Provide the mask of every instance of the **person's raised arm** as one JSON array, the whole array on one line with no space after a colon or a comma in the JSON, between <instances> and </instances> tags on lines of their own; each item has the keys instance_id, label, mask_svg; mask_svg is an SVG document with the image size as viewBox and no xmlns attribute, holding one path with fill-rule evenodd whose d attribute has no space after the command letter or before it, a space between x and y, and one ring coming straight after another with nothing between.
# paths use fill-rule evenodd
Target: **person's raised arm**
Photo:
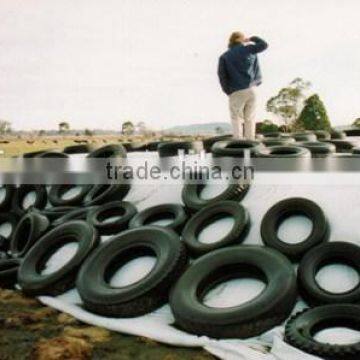
<instances>
[{"instance_id":1,"label":"person's raised arm","mask_svg":"<svg viewBox=\"0 0 360 360\"><path fill-rule=\"evenodd\" d=\"M248 39L252 44L247 45L247 49L248 49L250 53L254 54L259 53L267 49L268 47L268 43L259 37L255 36L253 36Z\"/></svg>"}]
</instances>

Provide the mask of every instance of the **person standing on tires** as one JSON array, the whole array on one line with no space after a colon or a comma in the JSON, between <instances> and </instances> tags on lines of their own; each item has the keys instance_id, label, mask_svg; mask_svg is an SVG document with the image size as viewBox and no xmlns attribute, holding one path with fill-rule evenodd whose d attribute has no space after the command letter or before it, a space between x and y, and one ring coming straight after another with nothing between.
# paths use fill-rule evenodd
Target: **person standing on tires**
<instances>
[{"instance_id":1,"label":"person standing on tires","mask_svg":"<svg viewBox=\"0 0 360 360\"><path fill-rule=\"evenodd\" d=\"M262 80L257 54L267 49L268 45L265 41L256 36L248 38L241 32L235 32L230 35L228 50L220 56L218 66L218 75L222 89L229 97L229 103L231 119L233 130L233 135L235 139L255 139L255 126L256 96L255 87L260 85Z\"/></svg>"}]
</instances>

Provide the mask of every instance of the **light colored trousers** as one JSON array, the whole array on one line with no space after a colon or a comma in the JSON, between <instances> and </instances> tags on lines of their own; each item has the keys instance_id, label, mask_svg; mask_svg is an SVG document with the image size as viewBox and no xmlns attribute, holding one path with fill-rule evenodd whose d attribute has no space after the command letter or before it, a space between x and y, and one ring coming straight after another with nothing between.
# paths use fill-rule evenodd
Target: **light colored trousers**
<instances>
[{"instance_id":1,"label":"light colored trousers","mask_svg":"<svg viewBox=\"0 0 360 360\"><path fill-rule=\"evenodd\" d=\"M255 89L256 88L252 87L247 89L241 90L234 92L229 95L229 104L231 119L233 130L233 135L235 139L255 139L255 123L256 101L256 96Z\"/></svg>"}]
</instances>

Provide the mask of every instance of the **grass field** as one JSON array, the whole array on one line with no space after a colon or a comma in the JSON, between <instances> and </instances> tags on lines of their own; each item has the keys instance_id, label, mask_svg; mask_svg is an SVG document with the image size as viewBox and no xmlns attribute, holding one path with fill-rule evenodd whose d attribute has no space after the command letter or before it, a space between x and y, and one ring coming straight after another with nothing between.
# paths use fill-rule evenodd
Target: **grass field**
<instances>
[{"instance_id":1,"label":"grass field","mask_svg":"<svg viewBox=\"0 0 360 360\"><path fill-rule=\"evenodd\" d=\"M62 151L64 147L78 144L78 141L87 141L89 145L96 147L102 146L108 143L119 143L120 137L112 136L101 136L97 137L52 137L48 137L32 139L21 139L11 138L3 139L0 143L0 150L4 150L3 158L4 156L8 157L20 155L24 153L31 152L46 150L53 150ZM128 141L125 138L124 141Z\"/></svg>"}]
</instances>

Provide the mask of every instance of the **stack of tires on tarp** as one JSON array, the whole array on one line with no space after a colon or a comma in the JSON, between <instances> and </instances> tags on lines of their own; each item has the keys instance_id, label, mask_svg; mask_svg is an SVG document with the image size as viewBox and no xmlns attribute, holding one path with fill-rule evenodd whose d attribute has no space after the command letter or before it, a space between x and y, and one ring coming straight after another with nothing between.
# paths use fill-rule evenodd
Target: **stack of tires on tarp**
<instances>
[{"instance_id":1,"label":"stack of tires on tarp","mask_svg":"<svg viewBox=\"0 0 360 360\"><path fill-rule=\"evenodd\" d=\"M349 137L343 132L333 130L332 132L322 131L309 131L294 133L286 133L276 132L257 135L257 139L253 141L236 140L232 140L230 136L217 137L207 140L208 146L204 146L207 150L212 152L214 156L237 156L242 157L244 154L244 150L250 150L252 156L259 157L285 158L306 157L320 158L327 157L357 157L359 153L360 137Z\"/></svg>"},{"instance_id":2,"label":"stack of tires on tarp","mask_svg":"<svg viewBox=\"0 0 360 360\"><path fill-rule=\"evenodd\" d=\"M344 326L360 329L360 287L343 294L330 293L319 286L315 279L316 274L322 266L337 262L348 264L360 272L360 248L352 243L329 242L330 226L322 209L310 199L290 198L273 205L264 216L261 226L261 237L265 246L242 245L252 224L249 214L241 202L249 190L249 185L230 183L221 194L206 200L200 194L207 183L185 183L182 192L183 204L162 204L138 212L133 204L123 200L130 189L130 184L84 185L75 197L68 198L63 196L72 185L53 185L48 192L44 185L3 185L0 203L0 224L9 223L12 230L8 235L0 237L0 287L14 287L17 283L26 295L35 296L45 295L56 296L76 286L85 309L102 316L119 317L134 317L149 313L169 302L178 327L190 333L217 338L246 338L256 336L284 322L292 312L299 293L311 308L287 320L285 341L306 352L330 359L360 359L360 344L344 345L321 344L314 339L314 333L329 327ZM273 141L266 146L257 142L234 142L220 138L204 140L204 149L210 149L215 156L241 156L244 148L250 148L256 156L292 155L295 147L297 156L309 156L311 150L296 146L298 141L314 141L313 133L292 136L275 134L262 140ZM267 286L257 297L246 303L228 308L214 308L205 305L203 301L206 294L218 284L240 276L261 279ZM146 255L156 256L156 262L150 273L140 280L125 287L113 287L109 282L118 269L131 260ZM290 245L279 238L278 229L283 221L294 214L309 217L313 225L310 235L301 243ZM199 241L199 233L214 221L230 216L235 220L232 229L215 243L206 244ZM51 256L67 243L78 243L77 251L62 267L50 272L44 271ZM126 151L122 145L108 145L90 152L89 157L126 157ZM193 149L189 144L166 143L155 146L162 156L174 153L174 149ZM31 208L24 208L24 198L31 192L35 192L35 199ZM150 225L161 219L172 219L166 226ZM101 235L112 235L110 239L100 243ZM230 141L230 146L224 146L224 141ZM294 268L298 264L297 276ZM90 149L81 148L84 153ZM71 153L78 152L72 147ZM324 133L315 136L328 136Z\"/></svg>"}]
</instances>

